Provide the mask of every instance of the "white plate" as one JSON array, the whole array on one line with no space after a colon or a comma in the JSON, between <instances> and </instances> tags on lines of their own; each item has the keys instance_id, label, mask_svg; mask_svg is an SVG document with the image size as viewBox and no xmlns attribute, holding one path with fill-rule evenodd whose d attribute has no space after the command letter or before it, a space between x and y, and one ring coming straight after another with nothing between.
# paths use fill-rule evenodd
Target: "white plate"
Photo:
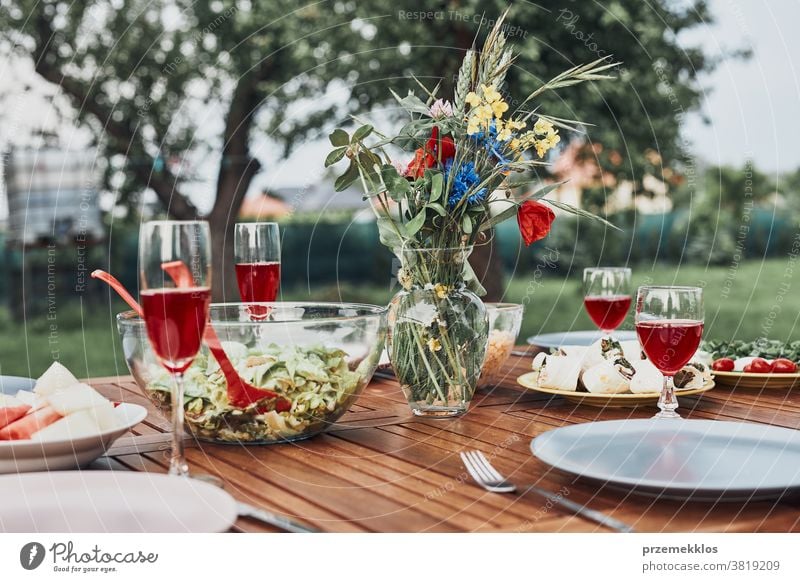
<instances>
[{"instance_id":1,"label":"white plate","mask_svg":"<svg viewBox=\"0 0 800 582\"><path fill-rule=\"evenodd\" d=\"M73 469L84 466L102 455L116 439L146 418L147 410L141 406L122 402L114 409L120 421L118 427L95 435L66 440L38 441L27 440L9 441L0 441L0 474L49 470Z\"/></svg>"},{"instance_id":2,"label":"white plate","mask_svg":"<svg viewBox=\"0 0 800 582\"><path fill-rule=\"evenodd\" d=\"M32 391L35 385L35 380L31 378L15 376L6 376L0 375L0 394L14 395L21 390Z\"/></svg>"},{"instance_id":3,"label":"white plate","mask_svg":"<svg viewBox=\"0 0 800 582\"><path fill-rule=\"evenodd\" d=\"M579 424L548 431L532 440L531 449L534 455L549 465L571 474L646 494L698 499L767 499L800 492L800 431L759 424L702 420L634 419Z\"/></svg>"},{"instance_id":4,"label":"white plate","mask_svg":"<svg viewBox=\"0 0 800 582\"><path fill-rule=\"evenodd\" d=\"M605 335L598 331L580 331L558 332L542 334L530 337L526 340L528 344L538 346L544 348L557 348L563 345L589 346ZM619 341L628 341L637 339L636 331L629 331L621 330L613 332L612 337Z\"/></svg>"},{"instance_id":5,"label":"white plate","mask_svg":"<svg viewBox=\"0 0 800 582\"><path fill-rule=\"evenodd\" d=\"M235 521L237 514L235 500L222 489L196 479L173 477L160 474L113 471L71 471L0 476L0 532L71 533L102 532L127 533L151 533L184 532L209 533L227 531Z\"/></svg>"}]
</instances>

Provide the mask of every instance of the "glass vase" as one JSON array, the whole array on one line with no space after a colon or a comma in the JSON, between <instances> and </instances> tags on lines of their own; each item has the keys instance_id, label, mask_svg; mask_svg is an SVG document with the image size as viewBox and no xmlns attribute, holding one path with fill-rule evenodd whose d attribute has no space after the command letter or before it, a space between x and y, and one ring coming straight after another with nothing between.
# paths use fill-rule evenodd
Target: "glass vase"
<instances>
[{"instance_id":1,"label":"glass vase","mask_svg":"<svg viewBox=\"0 0 800 582\"><path fill-rule=\"evenodd\" d=\"M429 417L449 417L458 416L466 412L475 390L484 360L488 336L488 321L486 308L478 296L467 288L464 279L464 266L472 247L451 248L404 249L401 254L402 266L397 276L403 288L394 296L389 305L389 330L387 340L389 356L397 378L414 414Z\"/></svg>"}]
</instances>

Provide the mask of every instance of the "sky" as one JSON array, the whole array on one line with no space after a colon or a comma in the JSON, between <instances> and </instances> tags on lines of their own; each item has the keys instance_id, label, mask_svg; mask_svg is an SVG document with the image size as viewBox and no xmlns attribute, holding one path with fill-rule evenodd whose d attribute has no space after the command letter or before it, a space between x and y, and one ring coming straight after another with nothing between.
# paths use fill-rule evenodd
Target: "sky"
<instances>
[{"instance_id":1,"label":"sky","mask_svg":"<svg viewBox=\"0 0 800 582\"><path fill-rule=\"evenodd\" d=\"M795 31L800 18L800 0L710 0L711 9L716 18L716 24L703 26L681 37L680 41L687 44L702 44L710 55L717 55L725 51L747 48L754 52L750 60L728 60L700 81L706 90L701 111L711 122L704 125L701 114L695 113L686 116L684 135L692 145L693 154L709 164L742 165L750 160L759 168L773 174L800 168L800 148L796 138L800 132L800 36ZM263 140L253 143L254 154L264 163L265 171L254 180L253 190L303 186L322 178L322 160L330 149L326 139L305 144L287 160L281 160L278 148ZM6 103L7 122L0 125L0 150L4 151L9 141L25 135L37 124L54 124L57 117L48 110L50 88L42 88L39 97L27 97ZM23 64L16 64L14 74L9 74L9 64L0 63L0 91L27 81L37 85L33 72ZM214 175L209 175L204 182L196 185L193 197L202 210L209 208L213 197ZM82 140L78 131L70 140L73 147ZM0 220L4 219L5 205L0 199ZM213 171L214 164L203 164Z\"/></svg>"},{"instance_id":2,"label":"sky","mask_svg":"<svg viewBox=\"0 0 800 582\"><path fill-rule=\"evenodd\" d=\"M800 35L795 31L800 18L800 0L712 0L711 9L717 16L717 24L694 32L682 40L693 43L700 41L712 55L726 49L749 48L754 52L749 60L727 60L702 83L711 90L704 96L703 111L711 120L710 125L703 124L700 115L688 116L684 132L694 145L694 152L713 164L741 165L751 159L758 168L773 172L789 171L800 167L800 145L797 140L800 130Z\"/></svg>"}]
</instances>

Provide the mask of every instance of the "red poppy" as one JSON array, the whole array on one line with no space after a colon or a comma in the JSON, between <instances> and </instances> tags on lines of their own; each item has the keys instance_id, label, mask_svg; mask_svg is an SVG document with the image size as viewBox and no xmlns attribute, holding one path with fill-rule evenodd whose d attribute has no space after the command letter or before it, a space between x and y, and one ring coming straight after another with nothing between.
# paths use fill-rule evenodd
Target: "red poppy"
<instances>
[{"instance_id":1,"label":"red poppy","mask_svg":"<svg viewBox=\"0 0 800 582\"><path fill-rule=\"evenodd\" d=\"M555 213L547 206L537 201L528 200L521 205L518 211L517 218L520 232L524 241L527 246L547 236L551 228L552 223L555 219Z\"/></svg>"},{"instance_id":2,"label":"red poppy","mask_svg":"<svg viewBox=\"0 0 800 582\"><path fill-rule=\"evenodd\" d=\"M445 136L439 139L439 129L434 125L431 136L423 148L418 148L413 159L409 164L404 174L407 177L418 178L424 176L424 170L434 166L440 160L442 164L451 159L455 156L455 144L453 140L450 136ZM438 154L441 147L441 155Z\"/></svg>"}]
</instances>

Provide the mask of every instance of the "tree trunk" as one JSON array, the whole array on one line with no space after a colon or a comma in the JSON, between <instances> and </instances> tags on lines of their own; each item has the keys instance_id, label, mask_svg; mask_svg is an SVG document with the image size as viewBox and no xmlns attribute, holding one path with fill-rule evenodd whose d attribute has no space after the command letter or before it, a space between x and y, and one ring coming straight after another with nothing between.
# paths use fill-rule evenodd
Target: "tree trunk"
<instances>
[{"instance_id":1,"label":"tree trunk","mask_svg":"<svg viewBox=\"0 0 800 582\"><path fill-rule=\"evenodd\" d=\"M239 302L239 295L235 272L234 235L235 213L232 220L228 220L228 215L220 213L216 215L212 213L208 218L210 228L212 235L212 297L214 302Z\"/></svg>"},{"instance_id":2,"label":"tree trunk","mask_svg":"<svg viewBox=\"0 0 800 582\"><path fill-rule=\"evenodd\" d=\"M504 292L504 281L502 263L499 251L499 244L496 244L495 239L494 232L491 232L489 243L476 245L470 258L470 263L478 279L482 284L486 290L486 294L482 299L486 302L496 302L502 299Z\"/></svg>"}]
</instances>

